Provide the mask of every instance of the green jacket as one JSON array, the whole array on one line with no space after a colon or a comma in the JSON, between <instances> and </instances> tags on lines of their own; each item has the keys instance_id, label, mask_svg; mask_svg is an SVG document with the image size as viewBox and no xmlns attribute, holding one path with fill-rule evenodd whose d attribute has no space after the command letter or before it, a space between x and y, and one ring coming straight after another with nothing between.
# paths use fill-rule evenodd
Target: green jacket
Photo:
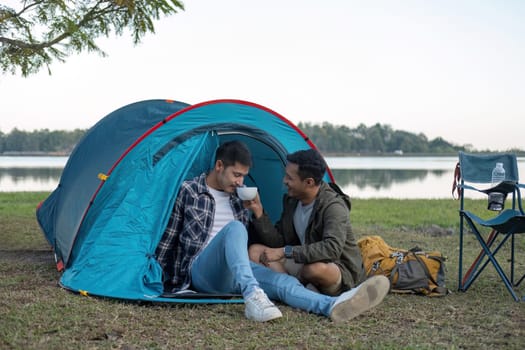
<instances>
[{"instance_id":1,"label":"green jacket","mask_svg":"<svg viewBox=\"0 0 525 350\"><path fill-rule=\"evenodd\" d=\"M265 212L259 219L254 219L252 223L252 241L264 244L269 247L276 248L288 245L293 245L293 257L295 262L305 264L317 262L334 262L339 266L342 272L342 282L344 291L353 288L366 278L360 251L350 225L349 209L343 200L327 183L323 182L320 187L305 234L305 244L301 245L293 224L293 216L298 200L285 195L283 201L283 210L280 220L274 225Z\"/></svg>"}]
</instances>

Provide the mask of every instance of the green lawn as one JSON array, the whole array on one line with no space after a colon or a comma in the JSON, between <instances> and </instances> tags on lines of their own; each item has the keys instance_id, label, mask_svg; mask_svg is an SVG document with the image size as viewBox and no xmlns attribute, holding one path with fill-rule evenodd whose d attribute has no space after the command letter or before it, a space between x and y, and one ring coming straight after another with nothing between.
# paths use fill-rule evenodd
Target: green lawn
<instances>
[{"instance_id":1,"label":"green lawn","mask_svg":"<svg viewBox=\"0 0 525 350\"><path fill-rule=\"evenodd\" d=\"M285 316L275 322L260 324L244 319L244 305L191 305L141 304L116 300L81 296L58 288L59 273L54 269L53 256L35 220L35 207L49 193L0 193L0 349L276 349L523 349L525 345L525 302L514 302L490 265L467 293L457 292L458 248L458 202L453 200L408 200L354 199L351 217L357 236L380 235L392 246L404 248L419 246L429 250L439 250L447 256L447 285L453 293L441 298L391 294L375 309L347 323L334 324L329 319L279 305ZM525 272L525 236L518 239L518 271ZM469 235L466 250L467 257L472 260L479 251ZM481 208L486 202L473 202ZM519 291L525 295L525 282Z\"/></svg>"}]
</instances>

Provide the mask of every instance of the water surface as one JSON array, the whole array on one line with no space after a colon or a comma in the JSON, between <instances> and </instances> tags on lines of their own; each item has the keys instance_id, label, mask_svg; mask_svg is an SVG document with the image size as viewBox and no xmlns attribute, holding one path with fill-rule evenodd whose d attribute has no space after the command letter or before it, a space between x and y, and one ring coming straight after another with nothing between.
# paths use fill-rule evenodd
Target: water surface
<instances>
[{"instance_id":1,"label":"water surface","mask_svg":"<svg viewBox=\"0 0 525 350\"><path fill-rule=\"evenodd\" d=\"M453 171L457 162L457 157L327 157L326 160L337 182L347 194L354 198L452 198ZM58 184L62 170L67 161L68 157L6 157L0 156L0 192L41 191L53 191ZM525 160L519 159L519 172L525 175Z\"/></svg>"}]
</instances>

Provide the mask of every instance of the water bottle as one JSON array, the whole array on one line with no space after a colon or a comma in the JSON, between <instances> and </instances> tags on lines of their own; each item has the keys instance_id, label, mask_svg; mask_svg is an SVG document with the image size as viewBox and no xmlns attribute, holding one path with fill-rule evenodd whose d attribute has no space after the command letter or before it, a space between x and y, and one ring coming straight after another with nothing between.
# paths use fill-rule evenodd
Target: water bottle
<instances>
[{"instance_id":1,"label":"water bottle","mask_svg":"<svg viewBox=\"0 0 525 350\"><path fill-rule=\"evenodd\" d=\"M505 180L505 170L503 167L503 163L498 162L495 167L492 171L492 185L494 186L501 182Z\"/></svg>"}]
</instances>

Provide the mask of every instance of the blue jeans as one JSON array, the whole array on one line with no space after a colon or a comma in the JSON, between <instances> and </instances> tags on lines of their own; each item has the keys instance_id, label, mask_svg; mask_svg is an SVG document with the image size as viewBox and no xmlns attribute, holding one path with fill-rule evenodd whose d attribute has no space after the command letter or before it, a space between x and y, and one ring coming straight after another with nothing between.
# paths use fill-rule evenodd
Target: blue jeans
<instances>
[{"instance_id":1,"label":"blue jeans","mask_svg":"<svg viewBox=\"0 0 525 350\"><path fill-rule=\"evenodd\" d=\"M331 308L336 298L314 292L306 288L294 277L287 274L275 272L264 266L249 261L247 249L248 235L245 227L240 221L232 221L221 230L195 260L191 267L191 276L193 288L200 292L213 293L240 293L245 297L252 292L254 288L258 286L263 289L270 299L280 301L290 306L307 311L328 316Z\"/></svg>"}]
</instances>

